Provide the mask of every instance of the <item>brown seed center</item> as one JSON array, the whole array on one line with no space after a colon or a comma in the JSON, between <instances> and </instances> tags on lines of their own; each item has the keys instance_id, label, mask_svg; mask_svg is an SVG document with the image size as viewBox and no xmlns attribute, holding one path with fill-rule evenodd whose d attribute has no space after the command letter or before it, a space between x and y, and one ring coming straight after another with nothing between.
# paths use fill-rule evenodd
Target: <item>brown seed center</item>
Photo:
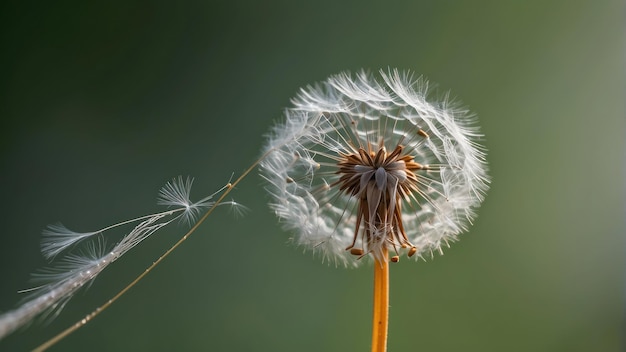
<instances>
[{"instance_id":1,"label":"brown seed center","mask_svg":"<svg viewBox=\"0 0 626 352\"><path fill-rule=\"evenodd\" d=\"M352 244L347 248L352 254L359 255L366 253L373 253L377 258L382 259L383 248L390 248L397 252L399 248L410 248L407 255L411 256L416 253L416 248L409 241L403 228L401 207L403 199L410 200L414 193L419 193L417 176L415 172L425 167L414 161L414 157L403 153L404 146L397 145L391 153L387 153L385 147L381 145L376 151L359 148L358 153L340 155L341 159L338 163L339 180L334 183L342 192L358 199L357 219ZM359 238L367 251L355 247Z\"/></svg>"}]
</instances>

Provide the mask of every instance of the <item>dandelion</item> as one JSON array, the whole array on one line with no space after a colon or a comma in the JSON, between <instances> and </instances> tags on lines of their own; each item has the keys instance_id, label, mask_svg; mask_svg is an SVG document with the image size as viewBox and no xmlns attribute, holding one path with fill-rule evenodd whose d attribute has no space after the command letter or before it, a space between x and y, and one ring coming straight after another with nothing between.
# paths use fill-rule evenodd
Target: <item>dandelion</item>
<instances>
[{"instance_id":1,"label":"dandelion","mask_svg":"<svg viewBox=\"0 0 626 352\"><path fill-rule=\"evenodd\" d=\"M230 205L237 216L245 210L238 202L224 200L230 191L258 165L272 199L270 205L288 230L294 233L293 242L322 255L322 259L349 266L356 266L367 261L374 261L374 294L372 351L386 351L389 297L389 262L398 262L401 255L416 258L432 256L468 229L487 190L489 182L484 149L479 143L482 137L473 116L446 97L438 102L427 102L428 83L423 79L394 70L380 73L380 78L362 71L354 76L348 73L336 74L318 85L305 87L292 102L294 106L285 111L285 121L274 127L262 155L232 183L196 203L189 200L193 179L174 179L160 191L158 203L171 208L166 211L129 220L95 231L78 233L60 224L52 225L45 230L41 248L44 257L57 263L56 267L38 275L45 283L31 290L32 296L17 309L0 315L0 339L40 315L57 314L78 289L87 285L111 263L162 228L177 220L193 227L157 260L115 296L83 319L37 348L43 351L85 324L115 301L173 251L220 205ZM108 251L104 243L104 233L130 223L137 225Z\"/></svg>"},{"instance_id":2,"label":"dandelion","mask_svg":"<svg viewBox=\"0 0 626 352\"><path fill-rule=\"evenodd\" d=\"M409 257L420 258L440 251L469 227L489 185L484 149L478 142L482 137L472 115L446 98L439 102L427 102L428 83L407 73L394 71L380 71L380 79L363 71L355 75L344 73L332 76L324 82L302 89L292 102L294 106L285 111L285 121L274 128L266 146L267 157L260 165L262 178L266 178L271 199L271 206L286 228L294 233L293 242L320 254L324 259L350 266L357 266L369 257L375 262L374 313L372 351L386 350L388 295L388 261L396 262L403 252Z\"/></svg>"},{"instance_id":3,"label":"dandelion","mask_svg":"<svg viewBox=\"0 0 626 352\"><path fill-rule=\"evenodd\" d=\"M158 204L170 207L170 210L121 222L96 231L81 233L69 230L61 224L50 225L43 231L42 254L51 260L65 252L69 252L56 262L54 266L34 275L34 279L42 285L23 292L30 292L30 295L22 305L16 309L0 315L0 339L41 315L58 315L63 307L79 289L89 284L107 267L137 245L165 226L179 219L189 225L195 222L200 213L215 204L211 198L230 187L228 184L216 192L196 202L191 202L189 197L193 179L180 177L167 183L159 193ZM106 232L130 223L136 223L135 227L114 246L107 251L103 237ZM72 251L79 243L91 239L85 246ZM225 201L219 204L229 204L235 207L238 203Z\"/></svg>"}]
</instances>

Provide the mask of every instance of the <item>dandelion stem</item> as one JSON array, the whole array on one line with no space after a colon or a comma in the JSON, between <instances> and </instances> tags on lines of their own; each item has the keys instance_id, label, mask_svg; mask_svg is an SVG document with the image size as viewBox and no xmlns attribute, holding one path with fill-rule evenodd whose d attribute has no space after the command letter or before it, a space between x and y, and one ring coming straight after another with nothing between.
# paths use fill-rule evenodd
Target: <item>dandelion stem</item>
<instances>
[{"instance_id":1,"label":"dandelion stem","mask_svg":"<svg viewBox=\"0 0 626 352\"><path fill-rule=\"evenodd\" d=\"M137 284L142 279L185 241L208 217L215 209L219 205L223 202L226 197L235 187L239 183L266 157L271 150L260 157L233 182L227 185L225 190L215 202L197 222L190 230L143 272L130 283L105 303L87 315L82 319L55 336L33 350L33 352L43 352L54 345L67 336L86 324L111 305L131 288Z\"/></svg>"},{"instance_id":2,"label":"dandelion stem","mask_svg":"<svg viewBox=\"0 0 626 352\"><path fill-rule=\"evenodd\" d=\"M376 259L374 266L374 292L373 297L374 301L373 308L372 345L371 352L386 352L387 348L388 320L389 298L389 263L387 259L387 249L383 246L383 255L381 259Z\"/></svg>"}]
</instances>

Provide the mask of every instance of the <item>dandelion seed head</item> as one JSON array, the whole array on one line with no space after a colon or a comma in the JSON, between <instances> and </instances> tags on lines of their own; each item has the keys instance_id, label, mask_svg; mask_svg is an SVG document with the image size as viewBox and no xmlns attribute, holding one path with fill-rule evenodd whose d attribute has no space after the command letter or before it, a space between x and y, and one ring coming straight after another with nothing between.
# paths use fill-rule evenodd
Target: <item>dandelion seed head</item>
<instances>
[{"instance_id":1,"label":"dandelion seed head","mask_svg":"<svg viewBox=\"0 0 626 352\"><path fill-rule=\"evenodd\" d=\"M381 71L379 77L363 71L356 74L344 73L332 76L325 81L302 89L292 101L293 107L285 110L285 121L275 126L270 135L265 150L269 155L260 165L262 177L266 180L272 208L281 220L284 227L294 233L293 242L318 252L326 259L347 265L357 265L362 257L382 258L383 249L417 258L439 251L467 229L483 199L489 183L484 148L478 143L482 137L474 116L445 97L439 102L427 102L428 82L421 78L416 79L409 72Z\"/></svg>"}]
</instances>

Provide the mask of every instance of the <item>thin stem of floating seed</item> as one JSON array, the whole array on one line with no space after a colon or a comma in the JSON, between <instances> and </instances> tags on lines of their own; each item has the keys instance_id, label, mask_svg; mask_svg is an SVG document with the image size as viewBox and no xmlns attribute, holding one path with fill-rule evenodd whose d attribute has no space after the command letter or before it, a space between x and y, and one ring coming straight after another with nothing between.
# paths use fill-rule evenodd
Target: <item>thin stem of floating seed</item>
<instances>
[{"instance_id":1,"label":"thin stem of floating seed","mask_svg":"<svg viewBox=\"0 0 626 352\"><path fill-rule=\"evenodd\" d=\"M374 266L374 291L373 298L374 302L373 306L372 343L371 352L386 352L387 348L388 322L389 298L389 266L387 248L383 246L381 259L376 259Z\"/></svg>"},{"instance_id":2,"label":"thin stem of floating seed","mask_svg":"<svg viewBox=\"0 0 626 352\"><path fill-rule=\"evenodd\" d=\"M33 352L43 352L54 345L67 336L86 324L111 305L142 279L176 249L202 224L215 209L236 186L240 182L273 150L270 150L260 157L233 182L228 184L226 189L222 194L200 219L196 223L191 229L142 273L139 275L130 283L105 303L68 328L47 341L33 350Z\"/></svg>"}]
</instances>

